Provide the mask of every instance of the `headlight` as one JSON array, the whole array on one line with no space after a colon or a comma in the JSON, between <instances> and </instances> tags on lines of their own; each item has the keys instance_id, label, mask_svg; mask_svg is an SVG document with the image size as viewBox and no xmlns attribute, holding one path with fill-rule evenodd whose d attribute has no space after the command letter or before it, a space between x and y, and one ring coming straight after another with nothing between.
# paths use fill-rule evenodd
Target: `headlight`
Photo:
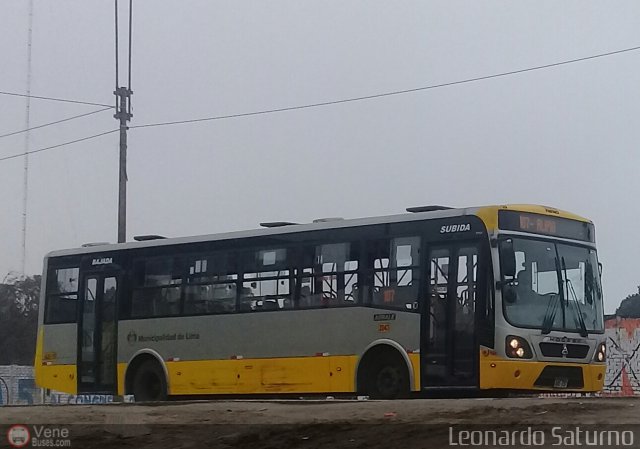
<instances>
[{"instance_id":1,"label":"headlight","mask_svg":"<svg viewBox=\"0 0 640 449\"><path fill-rule=\"evenodd\" d=\"M594 357L594 361L598 362L603 363L606 361L606 344L604 343L600 343L597 348L597 349L596 353Z\"/></svg>"},{"instance_id":2,"label":"headlight","mask_svg":"<svg viewBox=\"0 0 640 449\"><path fill-rule=\"evenodd\" d=\"M506 339L506 352L507 356L512 358L529 359L533 356L530 346L526 340L520 337L514 336L508 336Z\"/></svg>"}]
</instances>

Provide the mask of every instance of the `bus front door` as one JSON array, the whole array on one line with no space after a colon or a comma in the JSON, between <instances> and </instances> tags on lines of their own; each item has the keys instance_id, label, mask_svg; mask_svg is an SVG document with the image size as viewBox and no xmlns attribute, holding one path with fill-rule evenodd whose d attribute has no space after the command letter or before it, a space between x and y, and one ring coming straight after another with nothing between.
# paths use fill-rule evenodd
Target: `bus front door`
<instances>
[{"instance_id":1,"label":"bus front door","mask_svg":"<svg viewBox=\"0 0 640 449\"><path fill-rule=\"evenodd\" d=\"M81 297L82 301L78 331L78 393L89 393L116 394L116 359L117 337L116 307L118 287L118 276L114 274L97 273L85 275Z\"/></svg>"},{"instance_id":2,"label":"bus front door","mask_svg":"<svg viewBox=\"0 0 640 449\"><path fill-rule=\"evenodd\" d=\"M423 388L470 387L478 387L478 364L477 359L475 315L477 290L478 247L473 244L456 244L445 246L432 246L428 252L428 272L427 297L422 311L421 362L421 384Z\"/></svg>"}]
</instances>

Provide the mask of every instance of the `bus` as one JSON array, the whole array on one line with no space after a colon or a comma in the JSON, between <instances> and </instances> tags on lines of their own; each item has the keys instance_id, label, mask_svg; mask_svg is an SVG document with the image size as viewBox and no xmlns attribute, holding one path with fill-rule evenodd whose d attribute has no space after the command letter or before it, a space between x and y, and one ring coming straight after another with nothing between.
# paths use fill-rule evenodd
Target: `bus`
<instances>
[{"instance_id":1,"label":"bus","mask_svg":"<svg viewBox=\"0 0 640 449\"><path fill-rule=\"evenodd\" d=\"M44 262L35 367L36 383L43 388L74 394L133 395L136 401L156 401L192 395L338 394L390 398L441 391L488 393L521 392L599 392L603 386L606 364L601 266L598 261L592 221L551 207L532 205L499 205L472 208L416 207L398 215L358 219L321 219L308 224L262 223L261 229L185 238L141 237L123 244L97 244L49 253Z\"/></svg>"}]
</instances>

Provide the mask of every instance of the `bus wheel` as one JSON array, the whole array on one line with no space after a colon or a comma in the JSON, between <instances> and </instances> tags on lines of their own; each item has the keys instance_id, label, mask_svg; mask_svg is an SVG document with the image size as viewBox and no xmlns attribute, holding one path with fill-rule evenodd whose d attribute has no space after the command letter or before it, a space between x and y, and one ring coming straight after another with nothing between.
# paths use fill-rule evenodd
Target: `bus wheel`
<instances>
[{"instance_id":1,"label":"bus wheel","mask_svg":"<svg viewBox=\"0 0 640 449\"><path fill-rule=\"evenodd\" d=\"M165 401L167 398L167 384L164 372L158 362L154 360L145 360L135 371L132 384L132 391L136 402L151 401Z\"/></svg>"},{"instance_id":2,"label":"bus wheel","mask_svg":"<svg viewBox=\"0 0 640 449\"><path fill-rule=\"evenodd\" d=\"M394 399L406 396L409 390L409 386L408 375L406 367L392 361L383 361L377 368L372 380L370 390L370 394L373 398L388 399Z\"/></svg>"}]
</instances>

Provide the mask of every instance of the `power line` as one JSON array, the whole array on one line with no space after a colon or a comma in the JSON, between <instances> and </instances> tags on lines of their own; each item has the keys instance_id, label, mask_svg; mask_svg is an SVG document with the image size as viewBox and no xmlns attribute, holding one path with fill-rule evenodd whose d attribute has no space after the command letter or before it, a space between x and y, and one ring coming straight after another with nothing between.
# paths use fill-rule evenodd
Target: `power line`
<instances>
[{"instance_id":1,"label":"power line","mask_svg":"<svg viewBox=\"0 0 640 449\"><path fill-rule=\"evenodd\" d=\"M243 113L183 120L152 123L132 126L129 128L141 128L176 125L244 117L319 107L366 100L417 92L462 84L470 83L545 69L614 55L629 52L640 50L640 46L574 59L516 70L478 77L432 85L415 88L357 97L295 106L263 110Z\"/></svg>"},{"instance_id":2,"label":"power line","mask_svg":"<svg viewBox=\"0 0 640 449\"><path fill-rule=\"evenodd\" d=\"M55 145L30 151L26 154L32 154L39 153L62 147L89 140L106 135L114 133L119 131L119 129L116 129L85 137ZM24 151L23 153L11 155L10 156L0 157L0 162L25 156Z\"/></svg>"},{"instance_id":3,"label":"power line","mask_svg":"<svg viewBox=\"0 0 640 449\"><path fill-rule=\"evenodd\" d=\"M0 95L14 96L27 98L53 101L69 103L87 105L107 107L108 105L100 103L88 102L77 100L68 99L51 97L30 95L31 94L24 94L12 92L0 91Z\"/></svg>"},{"instance_id":4,"label":"power line","mask_svg":"<svg viewBox=\"0 0 640 449\"><path fill-rule=\"evenodd\" d=\"M189 123L240 117L309 108L376 98L444 87L489 79L553 67L598 58L633 51L640 50L640 46L626 49L580 58L534 67L491 75L434 85L411 89L390 92L373 95L305 105L244 113L187 120L179 121L147 124L132 126L129 128L140 128ZM85 141L117 132L120 129L115 129L109 131L47 147L27 152L30 154L38 153ZM8 156L0 157L0 162L16 158L23 157L24 153ZM94 103L84 103L104 106L108 106Z\"/></svg>"},{"instance_id":5,"label":"power line","mask_svg":"<svg viewBox=\"0 0 640 449\"><path fill-rule=\"evenodd\" d=\"M91 115L108 110L113 109L113 106L107 107L90 112L78 115L55 121L36 126L13 132L1 135L0 134L0 138L3 138L15 135L50 126L61 123L66 122L80 118Z\"/></svg>"}]
</instances>

